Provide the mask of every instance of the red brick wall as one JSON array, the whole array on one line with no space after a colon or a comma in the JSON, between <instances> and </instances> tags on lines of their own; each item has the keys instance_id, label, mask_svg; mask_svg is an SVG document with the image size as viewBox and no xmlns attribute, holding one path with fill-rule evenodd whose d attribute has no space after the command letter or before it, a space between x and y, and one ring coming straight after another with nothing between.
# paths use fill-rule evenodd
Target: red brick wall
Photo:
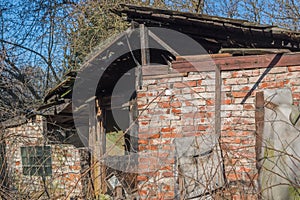
<instances>
[{"instance_id":1,"label":"red brick wall","mask_svg":"<svg viewBox=\"0 0 300 200\"><path fill-rule=\"evenodd\" d=\"M15 191L15 198L21 198L25 196L29 197L33 199L41 195L44 190L44 184L41 176L33 176L23 175L22 159L21 154L21 146L43 146L46 142L47 146L51 146L52 172L52 176L47 176L45 182L48 191L52 199L69 199L72 197L79 197L83 198L83 192L84 186L81 180L81 155L85 150L76 148L72 145L64 144L48 144L47 140L43 135L46 130L46 124L44 118L40 116L36 116L36 120L32 120L25 124L17 127L6 129L3 137L6 144L6 155L7 161L8 179L10 190ZM42 197L46 197L44 192Z\"/></svg>"},{"instance_id":2,"label":"red brick wall","mask_svg":"<svg viewBox=\"0 0 300 200\"><path fill-rule=\"evenodd\" d=\"M144 78L142 89L137 94L139 113L139 148L140 152L139 161L139 171L138 182L141 199L174 199L175 195L179 193L177 164L174 143L174 138L210 133L214 133L214 82L214 72L188 72L190 73L167 76L156 76L148 73ZM217 195L226 196L235 199L241 199L246 196L251 199L256 199L257 187L257 175L255 155L255 92L267 89L288 87L292 89L295 103L300 104L300 66L291 67L274 67L242 106L241 101L266 69L255 69L239 70L222 72L222 98L221 115L222 119L221 146L224 158L225 175L228 185Z\"/></svg>"}]
</instances>

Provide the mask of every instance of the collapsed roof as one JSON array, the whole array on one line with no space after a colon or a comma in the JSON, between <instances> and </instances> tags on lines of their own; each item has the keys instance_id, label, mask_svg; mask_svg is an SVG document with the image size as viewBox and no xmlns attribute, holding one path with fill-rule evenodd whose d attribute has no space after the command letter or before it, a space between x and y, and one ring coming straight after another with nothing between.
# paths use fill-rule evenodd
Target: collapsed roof
<instances>
[{"instance_id":1,"label":"collapsed roof","mask_svg":"<svg viewBox=\"0 0 300 200\"><path fill-rule=\"evenodd\" d=\"M126 20L144 24L148 26L162 27L176 30L188 35L197 41L210 53L217 53L222 48L271 48L288 49L292 51L300 51L300 33L270 25L263 25L243 20L234 19L198 14L166 10L122 4L120 9L114 10L114 12L121 16L125 17Z\"/></svg>"},{"instance_id":2,"label":"collapsed roof","mask_svg":"<svg viewBox=\"0 0 300 200\"><path fill-rule=\"evenodd\" d=\"M231 19L212 16L180 12L128 5L123 5L118 9L113 11L133 24L144 24L149 27L161 27L175 30L188 35L198 42L210 53L215 53L224 52L232 54L255 54L278 53L283 53L300 50L300 33L280 28L273 26L256 24L243 20ZM114 86L113 84L125 73L136 66L135 59L136 57L140 63L140 52L138 51L128 53L118 57L114 56L113 52L120 48L127 48L126 41L130 37L140 37L136 35L128 36L125 32L101 47L95 52L87 62L83 64L80 70L89 69L91 75L95 74L96 69L100 70L106 63L110 63L108 70L103 68L103 75L101 78L101 83L97 89L97 94L104 97L110 93ZM54 122L65 128L74 127L72 105L71 101L74 83L76 78L77 72L73 71L66 74L65 79L45 96L45 104L39 109ZM151 51L151 60L156 59L159 52ZM174 68L178 61L175 55L173 62Z\"/></svg>"}]
</instances>

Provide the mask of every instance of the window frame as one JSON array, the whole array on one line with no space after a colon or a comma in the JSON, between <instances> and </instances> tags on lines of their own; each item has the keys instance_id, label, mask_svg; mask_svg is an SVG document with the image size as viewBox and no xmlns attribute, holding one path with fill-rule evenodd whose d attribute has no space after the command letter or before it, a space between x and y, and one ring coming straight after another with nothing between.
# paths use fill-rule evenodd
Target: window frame
<instances>
[{"instance_id":1,"label":"window frame","mask_svg":"<svg viewBox=\"0 0 300 200\"><path fill-rule=\"evenodd\" d=\"M51 146L24 146L22 147L21 148L21 153L22 167L23 175L32 176L52 176L52 156Z\"/></svg>"}]
</instances>

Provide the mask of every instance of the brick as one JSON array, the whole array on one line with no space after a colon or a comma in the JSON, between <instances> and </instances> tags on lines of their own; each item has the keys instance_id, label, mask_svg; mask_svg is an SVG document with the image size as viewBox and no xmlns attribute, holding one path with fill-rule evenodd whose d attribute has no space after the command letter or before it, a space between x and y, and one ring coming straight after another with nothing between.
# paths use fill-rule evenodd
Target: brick
<instances>
[{"instance_id":1,"label":"brick","mask_svg":"<svg viewBox=\"0 0 300 200\"><path fill-rule=\"evenodd\" d=\"M171 144L171 139L167 139L161 138L160 139L150 140L150 144L153 145L160 145L167 144Z\"/></svg>"},{"instance_id":2,"label":"brick","mask_svg":"<svg viewBox=\"0 0 300 200\"><path fill-rule=\"evenodd\" d=\"M162 133L166 132L170 132L174 130L176 128L164 127L166 128L162 128L161 131Z\"/></svg>"},{"instance_id":3,"label":"brick","mask_svg":"<svg viewBox=\"0 0 300 200\"><path fill-rule=\"evenodd\" d=\"M166 79L165 78L166 82L170 83L175 82L182 82L182 77L177 77L175 78L170 78Z\"/></svg>"},{"instance_id":4,"label":"brick","mask_svg":"<svg viewBox=\"0 0 300 200\"><path fill-rule=\"evenodd\" d=\"M170 172L163 172L162 175L164 177L173 177L174 175L174 173Z\"/></svg>"},{"instance_id":5,"label":"brick","mask_svg":"<svg viewBox=\"0 0 300 200\"><path fill-rule=\"evenodd\" d=\"M143 80L143 85L154 85L158 83L158 81L154 79L149 79L147 80Z\"/></svg>"},{"instance_id":6,"label":"brick","mask_svg":"<svg viewBox=\"0 0 300 200\"><path fill-rule=\"evenodd\" d=\"M223 85L222 83L222 90L221 88L222 92L227 91L231 91L231 87L233 86L229 85Z\"/></svg>"},{"instance_id":7,"label":"brick","mask_svg":"<svg viewBox=\"0 0 300 200\"><path fill-rule=\"evenodd\" d=\"M204 131L208 129L208 126L199 126L201 125L197 126L197 130L200 131Z\"/></svg>"},{"instance_id":8,"label":"brick","mask_svg":"<svg viewBox=\"0 0 300 200\"><path fill-rule=\"evenodd\" d=\"M176 114L180 114L182 112L180 111L182 110L178 109L173 108L172 111L172 113Z\"/></svg>"},{"instance_id":9,"label":"brick","mask_svg":"<svg viewBox=\"0 0 300 200\"><path fill-rule=\"evenodd\" d=\"M233 78L229 79L224 79L224 85L231 85L240 84L244 84L248 83L248 78Z\"/></svg>"},{"instance_id":10,"label":"brick","mask_svg":"<svg viewBox=\"0 0 300 200\"><path fill-rule=\"evenodd\" d=\"M254 110L255 108L254 104L244 104L243 108L244 106L244 110Z\"/></svg>"},{"instance_id":11,"label":"brick","mask_svg":"<svg viewBox=\"0 0 300 200\"><path fill-rule=\"evenodd\" d=\"M206 100L206 105L209 105L210 106L215 104L214 100L208 99L210 100Z\"/></svg>"},{"instance_id":12,"label":"brick","mask_svg":"<svg viewBox=\"0 0 300 200\"><path fill-rule=\"evenodd\" d=\"M188 81L186 82L183 83L187 85L190 87L195 87L197 85L197 81Z\"/></svg>"},{"instance_id":13,"label":"brick","mask_svg":"<svg viewBox=\"0 0 300 200\"><path fill-rule=\"evenodd\" d=\"M165 108L170 108L170 103L168 102L164 102L157 104L160 106L158 107Z\"/></svg>"},{"instance_id":14,"label":"brick","mask_svg":"<svg viewBox=\"0 0 300 200\"><path fill-rule=\"evenodd\" d=\"M233 92L231 93L233 97L238 98L242 98L246 96L247 94L247 92Z\"/></svg>"},{"instance_id":15,"label":"brick","mask_svg":"<svg viewBox=\"0 0 300 200\"><path fill-rule=\"evenodd\" d=\"M183 104L179 101L174 101L170 103L170 106L176 108L183 106L181 105Z\"/></svg>"},{"instance_id":16,"label":"brick","mask_svg":"<svg viewBox=\"0 0 300 200\"><path fill-rule=\"evenodd\" d=\"M137 94L137 98L146 97L147 95L147 93L145 92L138 92Z\"/></svg>"},{"instance_id":17,"label":"brick","mask_svg":"<svg viewBox=\"0 0 300 200\"><path fill-rule=\"evenodd\" d=\"M186 137L187 134L185 133L190 133L195 134L195 131L198 130L197 126L195 125L191 126L184 126L182 129L183 132L186 132L184 133Z\"/></svg>"},{"instance_id":18,"label":"brick","mask_svg":"<svg viewBox=\"0 0 300 200\"><path fill-rule=\"evenodd\" d=\"M183 88L188 87L185 83L179 82L175 82L177 83L174 83L173 87L176 88Z\"/></svg>"},{"instance_id":19,"label":"brick","mask_svg":"<svg viewBox=\"0 0 300 200\"><path fill-rule=\"evenodd\" d=\"M194 91L190 88L182 88L181 91L182 94L189 94L193 92Z\"/></svg>"},{"instance_id":20,"label":"brick","mask_svg":"<svg viewBox=\"0 0 300 200\"><path fill-rule=\"evenodd\" d=\"M144 190L140 190L138 192L140 197L141 196L146 196L148 193L148 191Z\"/></svg>"},{"instance_id":21,"label":"brick","mask_svg":"<svg viewBox=\"0 0 300 200\"><path fill-rule=\"evenodd\" d=\"M140 139L150 138L154 139L152 138L159 138L159 133L158 132L160 131L158 131L155 133L156 132L151 132L151 129L148 130L150 131L143 131L146 133L139 133L138 136ZM159 130L160 129L155 129L158 130Z\"/></svg>"},{"instance_id":22,"label":"brick","mask_svg":"<svg viewBox=\"0 0 300 200\"><path fill-rule=\"evenodd\" d=\"M290 84L293 86L300 86L300 79L290 79Z\"/></svg>"},{"instance_id":23,"label":"brick","mask_svg":"<svg viewBox=\"0 0 300 200\"><path fill-rule=\"evenodd\" d=\"M187 77L183 77L183 81L190 81L202 79L202 76L198 75L200 74L193 75L189 74Z\"/></svg>"},{"instance_id":24,"label":"brick","mask_svg":"<svg viewBox=\"0 0 300 200\"><path fill-rule=\"evenodd\" d=\"M229 104L227 105L232 104L232 100L230 99L223 99L222 102L222 104Z\"/></svg>"},{"instance_id":25,"label":"brick","mask_svg":"<svg viewBox=\"0 0 300 200\"><path fill-rule=\"evenodd\" d=\"M69 166L70 170L76 170L74 171L78 170L77 171L81 169L81 167L79 166Z\"/></svg>"},{"instance_id":26,"label":"brick","mask_svg":"<svg viewBox=\"0 0 300 200\"><path fill-rule=\"evenodd\" d=\"M269 73L272 73L270 74L275 73L283 73L287 72L287 67L275 67L274 69L273 67ZM263 72L265 70L264 68Z\"/></svg>"},{"instance_id":27,"label":"brick","mask_svg":"<svg viewBox=\"0 0 300 200\"><path fill-rule=\"evenodd\" d=\"M143 176L139 175L138 177L137 175L137 181L147 181L148 179L148 177L147 176ZM140 191L139 190L139 192L140 192Z\"/></svg>"},{"instance_id":28,"label":"brick","mask_svg":"<svg viewBox=\"0 0 300 200\"><path fill-rule=\"evenodd\" d=\"M208 86L215 85L215 80L211 80L207 79L209 80L205 79L206 80L202 80L200 84L200 80L198 83L199 87L200 85L203 86Z\"/></svg>"},{"instance_id":29,"label":"brick","mask_svg":"<svg viewBox=\"0 0 300 200\"><path fill-rule=\"evenodd\" d=\"M243 106L241 105L234 105L230 104L232 105L223 105L221 106L221 110L227 111L228 110L237 111L238 110L242 110L243 108Z\"/></svg>"},{"instance_id":30,"label":"brick","mask_svg":"<svg viewBox=\"0 0 300 200\"><path fill-rule=\"evenodd\" d=\"M246 99L245 103L254 104L254 94L251 95L251 96ZM240 97L242 98L234 98L232 103L235 104L241 104L241 103L244 99L244 97Z\"/></svg>"},{"instance_id":31,"label":"brick","mask_svg":"<svg viewBox=\"0 0 300 200\"><path fill-rule=\"evenodd\" d=\"M195 99L196 98L209 99L214 99L215 97L215 93L213 92L210 93L206 92L205 93L197 94L198 95L194 94Z\"/></svg>"},{"instance_id":32,"label":"brick","mask_svg":"<svg viewBox=\"0 0 300 200\"><path fill-rule=\"evenodd\" d=\"M241 84L243 85L232 85L232 91L249 91L253 86L253 84L245 84L247 85Z\"/></svg>"},{"instance_id":33,"label":"brick","mask_svg":"<svg viewBox=\"0 0 300 200\"><path fill-rule=\"evenodd\" d=\"M178 138L182 137L182 134L176 133L163 133L162 136L162 138Z\"/></svg>"},{"instance_id":34,"label":"brick","mask_svg":"<svg viewBox=\"0 0 300 200\"><path fill-rule=\"evenodd\" d=\"M288 70L289 72L300 71L300 66L290 66L292 67L288 67Z\"/></svg>"},{"instance_id":35,"label":"brick","mask_svg":"<svg viewBox=\"0 0 300 200\"><path fill-rule=\"evenodd\" d=\"M286 80L284 81L268 82L261 83L259 87L260 88L282 88L286 86L287 83L288 85L289 81L290 80Z\"/></svg>"}]
</instances>

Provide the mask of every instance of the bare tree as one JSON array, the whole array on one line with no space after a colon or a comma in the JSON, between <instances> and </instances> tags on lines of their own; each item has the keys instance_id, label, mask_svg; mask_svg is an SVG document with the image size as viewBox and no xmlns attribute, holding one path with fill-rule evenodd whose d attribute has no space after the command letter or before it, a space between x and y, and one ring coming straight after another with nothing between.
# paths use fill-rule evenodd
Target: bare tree
<instances>
[{"instance_id":1,"label":"bare tree","mask_svg":"<svg viewBox=\"0 0 300 200\"><path fill-rule=\"evenodd\" d=\"M64 47L66 44L66 34L65 30L68 14L75 4L66 0L62 2L55 0L44 1L30 0L12 2L4 0L0 5L0 59L1 67L0 74L1 78L0 89L2 94L0 98L0 108L1 110L0 121L4 120L12 116L28 112L28 108L32 107L41 100L46 90L51 87L56 83L60 81L60 77L63 72L67 70L67 66L63 66L64 60Z\"/></svg>"}]
</instances>

